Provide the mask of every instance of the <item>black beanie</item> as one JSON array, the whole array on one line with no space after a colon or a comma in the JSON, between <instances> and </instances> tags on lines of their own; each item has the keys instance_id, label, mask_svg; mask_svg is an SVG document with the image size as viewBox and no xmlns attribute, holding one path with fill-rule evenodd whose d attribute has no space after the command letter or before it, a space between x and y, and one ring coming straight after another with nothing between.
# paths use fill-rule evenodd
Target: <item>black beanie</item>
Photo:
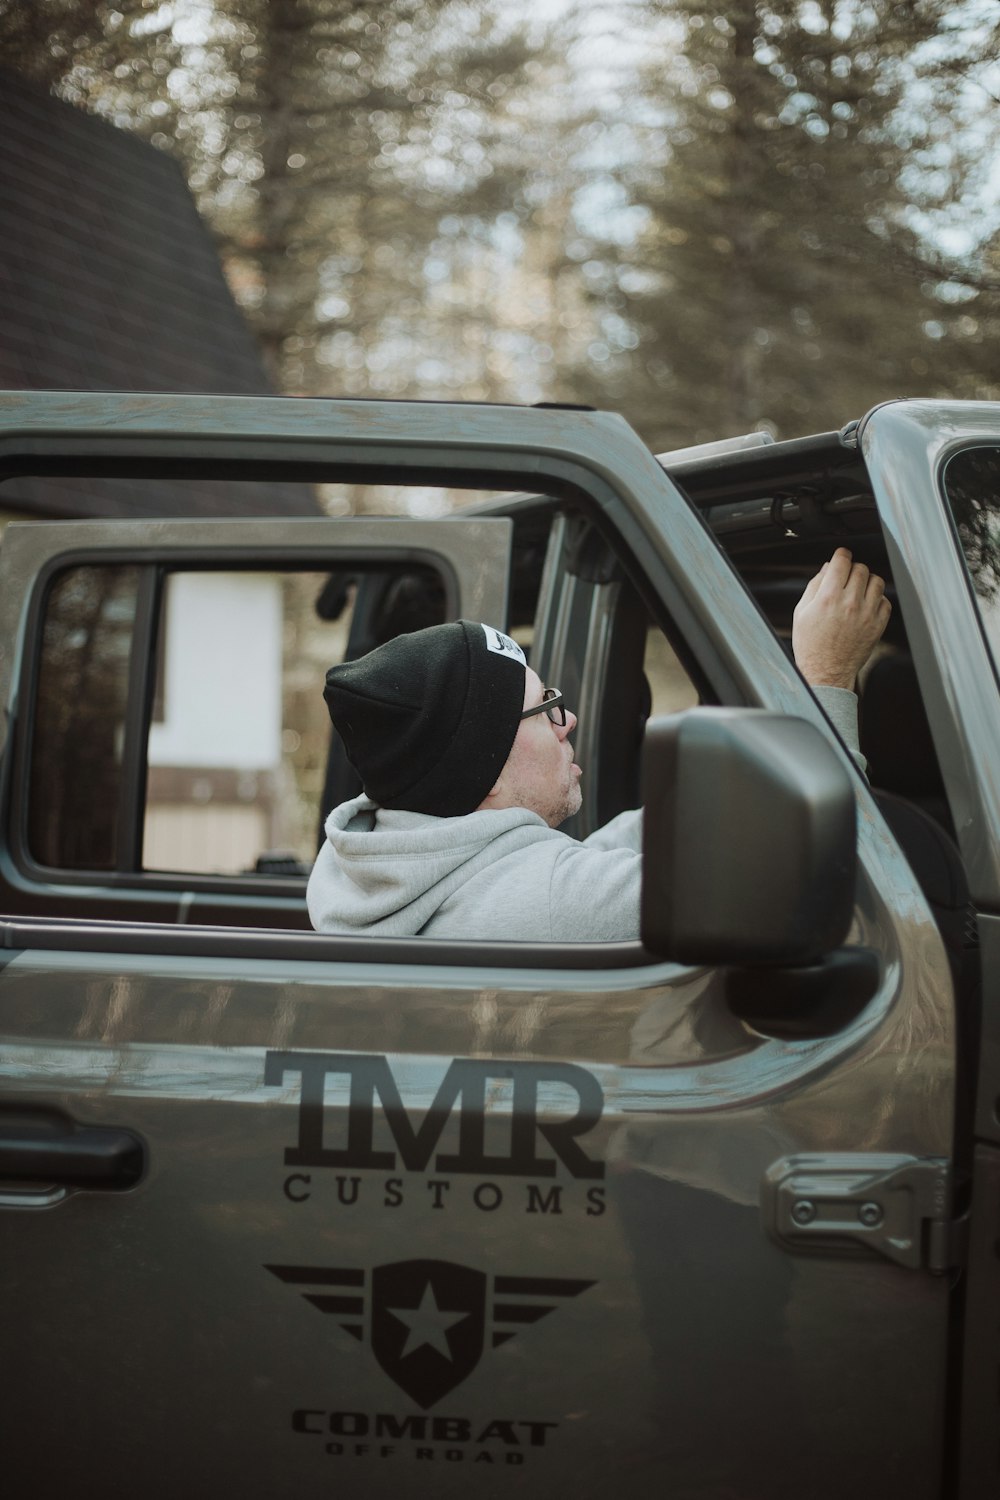
<instances>
[{"instance_id":1,"label":"black beanie","mask_svg":"<svg viewBox=\"0 0 1000 1500\"><path fill-rule=\"evenodd\" d=\"M366 794L379 806L445 816L461 816L478 808L496 781L514 742L523 706L526 662L520 647L506 635L486 625L462 620L401 635L357 660L329 669L323 694L332 720L346 747L348 758L360 775Z\"/></svg>"}]
</instances>

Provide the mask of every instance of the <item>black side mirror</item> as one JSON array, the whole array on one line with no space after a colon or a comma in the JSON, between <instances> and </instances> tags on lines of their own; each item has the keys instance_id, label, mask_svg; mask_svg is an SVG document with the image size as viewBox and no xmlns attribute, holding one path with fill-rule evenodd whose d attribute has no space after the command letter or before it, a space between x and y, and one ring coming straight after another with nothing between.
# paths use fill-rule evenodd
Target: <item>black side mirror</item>
<instances>
[{"instance_id":1,"label":"black side mirror","mask_svg":"<svg viewBox=\"0 0 1000 1500\"><path fill-rule=\"evenodd\" d=\"M738 964L803 965L825 955L843 943L853 916L856 873L856 809L851 775L820 731L805 720L763 710L701 708L648 722L643 753L644 859L641 922L642 941L650 951L679 962L700 965Z\"/></svg>"}]
</instances>

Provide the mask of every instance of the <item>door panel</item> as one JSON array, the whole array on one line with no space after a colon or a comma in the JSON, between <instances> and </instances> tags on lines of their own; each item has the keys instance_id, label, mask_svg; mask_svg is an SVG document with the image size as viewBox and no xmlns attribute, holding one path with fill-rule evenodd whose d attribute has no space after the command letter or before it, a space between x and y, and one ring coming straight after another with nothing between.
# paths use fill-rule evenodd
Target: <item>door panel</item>
<instances>
[{"instance_id":1,"label":"door panel","mask_svg":"<svg viewBox=\"0 0 1000 1500\"><path fill-rule=\"evenodd\" d=\"M58 1410L61 1436L45 1461L53 1486L84 1473L107 1491L162 1496L229 1483L247 1496L423 1494L467 1494L486 1475L516 1469L520 1494L601 1496L622 1472L679 1496L801 1497L803 1465L818 1500L839 1496L876 1460L894 1493L936 1494L947 1282L857 1251L794 1255L762 1231L759 1187L774 1161L803 1150L946 1152L949 1123L946 1050L922 1057L918 1108L910 1040L922 1010L915 980L900 975L894 941L923 942L919 923L903 933L879 907L862 916L861 940L884 953L880 995L850 1034L791 1044L754 1035L732 1018L719 978L666 965L623 971L484 969L413 963L312 961L208 958L186 953L184 930L144 939L145 953L115 957L116 927L87 931L112 952L55 951L24 923L0 981L0 1120L44 1108L81 1124L134 1131L146 1145L147 1173L131 1192L71 1191L9 1183L0 1199L6 1366L39 1372L11 1388L2 1414L7 1472L28 1476ZM909 1441L885 1452L886 1417L906 1409Z\"/></svg>"},{"instance_id":2,"label":"door panel","mask_svg":"<svg viewBox=\"0 0 1000 1500\"><path fill-rule=\"evenodd\" d=\"M995 608L997 572L997 458L1000 453L1000 404L983 402L953 403L906 402L875 410L865 423L862 442L882 515L893 572L971 894L963 954L958 1085L960 1104L956 1150L972 1230L961 1312L961 1405L956 1398L957 1460L963 1498L994 1495L1000 1482L1000 1453L997 1446L996 1327L1000 1293L1000 1267L995 1236L997 1149L1000 1144L1000 1006L998 1000L997 914L1000 910L1000 786L996 773L1000 727Z\"/></svg>"}]
</instances>

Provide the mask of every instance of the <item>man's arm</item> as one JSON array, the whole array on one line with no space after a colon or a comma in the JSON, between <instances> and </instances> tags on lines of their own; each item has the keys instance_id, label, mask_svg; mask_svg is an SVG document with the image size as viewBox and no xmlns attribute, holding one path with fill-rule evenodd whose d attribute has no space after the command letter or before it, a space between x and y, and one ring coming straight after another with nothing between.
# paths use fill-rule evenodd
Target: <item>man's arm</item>
<instances>
[{"instance_id":1,"label":"man's arm","mask_svg":"<svg viewBox=\"0 0 1000 1500\"><path fill-rule=\"evenodd\" d=\"M857 699L853 690L857 675L886 628L892 607L884 595L885 582L861 563L854 563L850 551L841 547L808 584L793 615L793 651L799 670L816 693L818 701L862 771L867 767L858 742ZM641 808L620 814L583 841L588 848L601 851L620 848L641 852L642 827Z\"/></svg>"},{"instance_id":2,"label":"man's arm","mask_svg":"<svg viewBox=\"0 0 1000 1500\"><path fill-rule=\"evenodd\" d=\"M841 547L808 584L793 614L792 645L796 663L863 772L866 764L858 746L857 701L854 690L857 675L885 630L892 608L884 593L884 580L860 563L854 563L850 551Z\"/></svg>"}]
</instances>

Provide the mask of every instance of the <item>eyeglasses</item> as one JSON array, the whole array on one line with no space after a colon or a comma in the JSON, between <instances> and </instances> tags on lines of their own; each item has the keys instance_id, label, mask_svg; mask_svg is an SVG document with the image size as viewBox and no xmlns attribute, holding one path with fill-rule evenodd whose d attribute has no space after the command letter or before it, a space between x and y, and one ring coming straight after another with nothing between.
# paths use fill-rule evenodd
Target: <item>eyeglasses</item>
<instances>
[{"instance_id":1,"label":"eyeglasses","mask_svg":"<svg viewBox=\"0 0 1000 1500\"><path fill-rule=\"evenodd\" d=\"M564 727L567 721L566 716L566 710L562 693L549 687L544 692L542 701L537 705L523 711L520 715L521 720L538 714L545 713L551 722L559 727Z\"/></svg>"}]
</instances>

